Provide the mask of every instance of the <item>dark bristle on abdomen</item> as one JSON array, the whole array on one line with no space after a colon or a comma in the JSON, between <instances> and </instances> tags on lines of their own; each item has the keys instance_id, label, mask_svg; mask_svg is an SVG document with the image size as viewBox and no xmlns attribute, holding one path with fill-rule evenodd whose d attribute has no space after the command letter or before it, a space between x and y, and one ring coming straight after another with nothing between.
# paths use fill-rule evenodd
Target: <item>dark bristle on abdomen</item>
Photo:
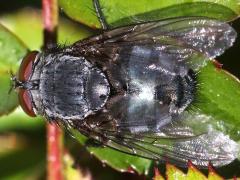
<instances>
[{"instance_id":1,"label":"dark bristle on abdomen","mask_svg":"<svg viewBox=\"0 0 240 180\"><path fill-rule=\"evenodd\" d=\"M188 72L184 77L178 78L177 77L176 83L177 81L177 86L176 90L177 100L175 105L180 108L185 106L186 107L188 106L194 101L196 92L196 83L197 85L196 73L191 69L190 68Z\"/></svg>"}]
</instances>

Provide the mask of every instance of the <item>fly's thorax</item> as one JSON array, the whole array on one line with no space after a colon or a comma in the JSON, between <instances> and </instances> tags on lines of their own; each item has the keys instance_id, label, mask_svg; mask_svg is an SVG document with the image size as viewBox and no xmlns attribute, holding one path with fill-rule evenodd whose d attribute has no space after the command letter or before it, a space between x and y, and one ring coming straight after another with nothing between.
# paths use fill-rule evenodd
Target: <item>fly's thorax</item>
<instances>
[{"instance_id":1,"label":"fly's thorax","mask_svg":"<svg viewBox=\"0 0 240 180\"><path fill-rule=\"evenodd\" d=\"M32 79L39 79L39 88L31 91L35 108L38 114L45 116L48 120L79 120L103 108L109 96L110 90L108 81L104 73L98 68L93 65L83 57L78 57L62 54L50 54L45 55L43 54L38 64L36 64Z\"/></svg>"}]
</instances>

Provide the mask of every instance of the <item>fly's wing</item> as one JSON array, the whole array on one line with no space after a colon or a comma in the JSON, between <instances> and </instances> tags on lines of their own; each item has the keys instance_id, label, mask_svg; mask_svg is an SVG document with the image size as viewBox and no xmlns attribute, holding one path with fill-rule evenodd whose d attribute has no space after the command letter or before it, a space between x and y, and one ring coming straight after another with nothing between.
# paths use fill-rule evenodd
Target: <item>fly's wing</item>
<instances>
[{"instance_id":1,"label":"fly's wing","mask_svg":"<svg viewBox=\"0 0 240 180\"><path fill-rule=\"evenodd\" d=\"M94 128L87 132L86 129L79 126L77 121L74 122L74 126L82 133L97 140L102 139L104 144L104 145L126 153L160 161L167 161L184 167L190 159L195 165L206 168L210 161L215 166L222 166L228 164L237 158L237 154L239 153L239 146L227 136L220 132L219 131L202 129L196 132L191 126L189 126L182 121L177 121L162 128L161 132L156 133L146 132L133 134L123 130L116 130L115 121L106 121L99 124L95 124L90 120L86 122Z\"/></svg>"},{"instance_id":2,"label":"fly's wing","mask_svg":"<svg viewBox=\"0 0 240 180\"><path fill-rule=\"evenodd\" d=\"M226 23L204 17L179 17L177 18L168 19L160 21L146 23L118 28L104 33L98 36L82 41L78 42L73 45L76 49L76 51L79 51L79 47L87 46L90 51L88 55L99 53L98 55L106 56L110 59L117 58L118 54L124 55L124 51L122 50L133 46L146 46L153 47L157 50L162 53L170 54L177 61L184 61L188 62L193 66L192 69L198 69L199 67L204 65L204 61L206 58L211 59L223 53L227 48L231 47L236 38L237 34L233 28Z\"/></svg>"}]
</instances>

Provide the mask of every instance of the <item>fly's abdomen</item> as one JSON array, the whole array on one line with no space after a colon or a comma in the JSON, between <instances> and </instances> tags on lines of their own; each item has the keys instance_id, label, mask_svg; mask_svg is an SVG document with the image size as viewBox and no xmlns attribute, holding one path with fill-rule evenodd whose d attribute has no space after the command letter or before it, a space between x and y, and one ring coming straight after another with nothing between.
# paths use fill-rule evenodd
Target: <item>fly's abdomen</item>
<instances>
[{"instance_id":1,"label":"fly's abdomen","mask_svg":"<svg viewBox=\"0 0 240 180\"><path fill-rule=\"evenodd\" d=\"M42 98L43 112L48 118L53 119L60 119L77 120L82 119L96 111L100 110L104 105L107 100L109 93L109 87L108 82L105 76L98 68L94 67L87 61L83 58L78 58L66 56L62 56L57 60L44 66L41 76L39 89L41 92Z\"/></svg>"}]
</instances>

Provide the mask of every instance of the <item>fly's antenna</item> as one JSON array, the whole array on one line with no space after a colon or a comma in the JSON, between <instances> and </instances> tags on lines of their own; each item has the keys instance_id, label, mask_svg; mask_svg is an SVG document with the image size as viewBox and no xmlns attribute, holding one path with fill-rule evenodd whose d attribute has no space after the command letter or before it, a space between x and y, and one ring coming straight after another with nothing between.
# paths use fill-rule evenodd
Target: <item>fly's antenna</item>
<instances>
[{"instance_id":1,"label":"fly's antenna","mask_svg":"<svg viewBox=\"0 0 240 180\"><path fill-rule=\"evenodd\" d=\"M102 11L101 6L100 8L99 0L93 0L93 4L96 11L97 16L100 22L103 29L104 30L110 29L108 27L108 25Z\"/></svg>"},{"instance_id":2,"label":"fly's antenna","mask_svg":"<svg viewBox=\"0 0 240 180\"><path fill-rule=\"evenodd\" d=\"M9 71L10 75L10 77L11 83L10 81L11 85L10 83L10 88L8 92L9 95L11 93L14 88L15 90L15 86L16 82L15 84L16 80L16 76L14 75L12 70Z\"/></svg>"},{"instance_id":3,"label":"fly's antenna","mask_svg":"<svg viewBox=\"0 0 240 180\"><path fill-rule=\"evenodd\" d=\"M23 87L23 83L17 79L15 74L14 74L12 70L9 71L10 75L10 78L11 82L9 91L8 92L9 95L11 93L13 89L15 89L19 87Z\"/></svg>"}]
</instances>

